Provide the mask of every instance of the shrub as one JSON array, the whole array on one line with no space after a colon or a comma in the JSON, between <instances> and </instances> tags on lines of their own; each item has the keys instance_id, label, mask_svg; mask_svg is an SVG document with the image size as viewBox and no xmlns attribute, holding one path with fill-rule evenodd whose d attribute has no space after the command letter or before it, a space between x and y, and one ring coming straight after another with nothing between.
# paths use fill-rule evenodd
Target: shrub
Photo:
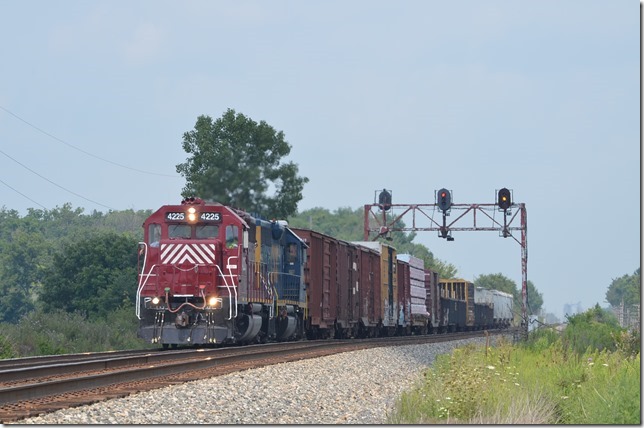
<instances>
[{"instance_id":1,"label":"shrub","mask_svg":"<svg viewBox=\"0 0 644 428\"><path fill-rule=\"evenodd\" d=\"M568 324L562 334L562 339L565 346L580 355L584 354L588 350L602 350L604 349L613 351L618 348L614 337L624 331L620 327L614 315L596 305L595 307L583 313L568 317Z\"/></svg>"},{"instance_id":2,"label":"shrub","mask_svg":"<svg viewBox=\"0 0 644 428\"><path fill-rule=\"evenodd\" d=\"M17 358L18 354L16 350L14 345L6 335L0 335L0 359L4 359Z\"/></svg>"},{"instance_id":3,"label":"shrub","mask_svg":"<svg viewBox=\"0 0 644 428\"><path fill-rule=\"evenodd\" d=\"M123 307L111 313L104 319L88 320L84 314L78 312L70 313L59 310L49 313L39 310L33 311L21 319L18 324L3 324L3 330L9 342L12 343L17 355L21 357L40 355L49 355L69 353L94 352L127 349L138 349L150 346L136 336L138 322L131 307Z\"/></svg>"}]
</instances>

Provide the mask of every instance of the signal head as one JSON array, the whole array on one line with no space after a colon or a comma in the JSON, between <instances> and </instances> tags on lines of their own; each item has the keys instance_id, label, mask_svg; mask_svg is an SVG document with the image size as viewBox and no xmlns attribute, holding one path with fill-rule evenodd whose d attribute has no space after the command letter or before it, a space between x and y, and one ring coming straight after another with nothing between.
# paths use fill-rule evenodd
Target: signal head
<instances>
[{"instance_id":1,"label":"signal head","mask_svg":"<svg viewBox=\"0 0 644 428\"><path fill-rule=\"evenodd\" d=\"M512 203L511 198L511 192L506 188L502 188L498 193L497 199L497 203L500 209L504 210L504 211L511 207Z\"/></svg>"},{"instance_id":2,"label":"signal head","mask_svg":"<svg viewBox=\"0 0 644 428\"><path fill-rule=\"evenodd\" d=\"M443 188L438 191L437 196L437 202L439 209L441 209L444 213L450 209L452 204L451 199L451 193L448 189Z\"/></svg>"},{"instance_id":3,"label":"signal head","mask_svg":"<svg viewBox=\"0 0 644 428\"><path fill-rule=\"evenodd\" d=\"M391 192L385 189L384 189L380 192L379 197L379 205L381 205L381 209L385 211L388 211L391 207L392 200L392 196Z\"/></svg>"}]
</instances>

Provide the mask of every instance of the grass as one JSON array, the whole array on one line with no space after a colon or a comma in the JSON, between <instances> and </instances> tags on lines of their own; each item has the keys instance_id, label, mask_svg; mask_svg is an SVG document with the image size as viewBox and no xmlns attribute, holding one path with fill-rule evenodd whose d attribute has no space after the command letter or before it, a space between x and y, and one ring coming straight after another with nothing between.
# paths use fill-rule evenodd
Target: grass
<instances>
[{"instance_id":1,"label":"grass","mask_svg":"<svg viewBox=\"0 0 644 428\"><path fill-rule=\"evenodd\" d=\"M394 414L389 416L388 423L399 424L640 424L640 354L632 355L619 351L589 350L581 355L565 347L559 339L547 346L547 341L535 346L514 346L506 341L501 341L493 348L470 345L457 349L450 355L439 356L433 366L424 373L424 379L413 391L405 393L400 397Z\"/></svg>"}]
</instances>

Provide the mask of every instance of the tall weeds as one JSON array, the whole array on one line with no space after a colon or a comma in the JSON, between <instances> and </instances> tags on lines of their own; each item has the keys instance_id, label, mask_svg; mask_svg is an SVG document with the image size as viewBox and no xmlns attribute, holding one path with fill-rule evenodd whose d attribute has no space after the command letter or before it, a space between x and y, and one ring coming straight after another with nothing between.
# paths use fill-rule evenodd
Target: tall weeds
<instances>
[{"instance_id":1,"label":"tall weeds","mask_svg":"<svg viewBox=\"0 0 644 428\"><path fill-rule=\"evenodd\" d=\"M423 381L413 391L403 394L399 401L395 413L388 418L390 423L435 424L439 423L482 424L640 424L640 355L626 354L622 351L588 350L581 354L567 346L555 335L539 339L524 346L514 346L506 341L500 341L494 348L468 346L456 350L450 355L439 356L433 367L425 371Z\"/></svg>"},{"instance_id":2,"label":"tall weeds","mask_svg":"<svg viewBox=\"0 0 644 428\"><path fill-rule=\"evenodd\" d=\"M17 324L1 323L0 338L0 358L9 358L42 355L104 351L127 349L140 349L147 345L135 336L138 324L132 308L123 308L114 312L107 317L90 320L82 314L61 311L50 313L46 313L40 310L33 311L26 315Z\"/></svg>"}]
</instances>

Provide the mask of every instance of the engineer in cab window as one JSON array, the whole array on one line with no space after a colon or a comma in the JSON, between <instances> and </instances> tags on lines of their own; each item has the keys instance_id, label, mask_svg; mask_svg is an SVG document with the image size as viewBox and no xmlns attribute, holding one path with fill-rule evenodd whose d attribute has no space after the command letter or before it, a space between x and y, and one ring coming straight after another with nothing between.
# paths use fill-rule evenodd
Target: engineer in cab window
<instances>
[{"instance_id":1,"label":"engineer in cab window","mask_svg":"<svg viewBox=\"0 0 644 428\"><path fill-rule=\"evenodd\" d=\"M149 238L150 246L153 247L159 247L160 240L161 234L161 225L159 224L151 224L149 230Z\"/></svg>"},{"instance_id":2,"label":"engineer in cab window","mask_svg":"<svg viewBox=\"0 0 644 428\"><path fill-rule=\"evenodd\" d=\"M233 248L237 248L238 244L238 227L233 225L230 225L226 227L226 247L230 249Z\"/></svg>"}]
</instances>

